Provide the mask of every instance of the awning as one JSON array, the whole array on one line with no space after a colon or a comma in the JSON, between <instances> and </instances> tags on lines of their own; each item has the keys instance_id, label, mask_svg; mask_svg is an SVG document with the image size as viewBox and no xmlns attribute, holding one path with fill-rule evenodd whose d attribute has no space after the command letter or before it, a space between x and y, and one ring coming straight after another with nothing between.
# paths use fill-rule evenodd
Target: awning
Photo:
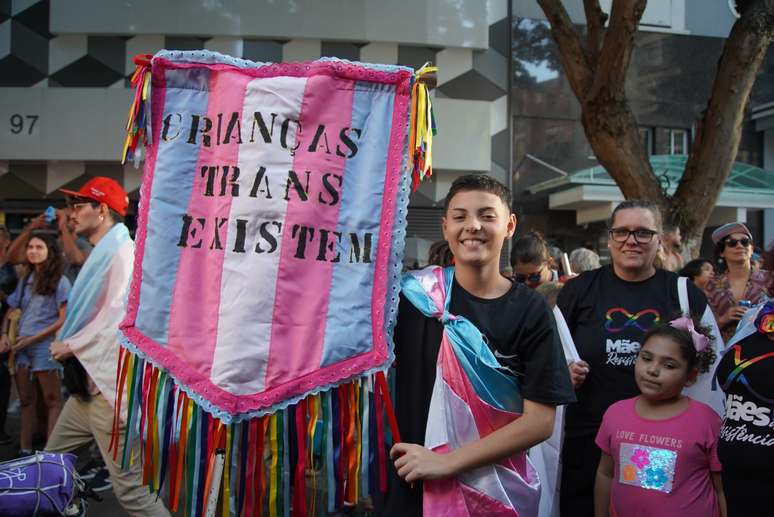
<instances>
[{"instance_id":1,"label":"awning","mask_svg":"<svg viewBox=\"0 0 774 517\"><path fill-rule=\"evenodd\" d=\"M600 221L609 217L615 205L623 201L624 197L613 180L602 166L598 165L530 186L528 190L533 194L543 192L549 194L549 208L556 210L575 210L578 224ZM774 172L736 161L715 207L737 209L757 209L774 208ZM685 168L687 155L652 155L650 161L654 172L668 193L674 193Z\"/></svg>"}]
</instances>

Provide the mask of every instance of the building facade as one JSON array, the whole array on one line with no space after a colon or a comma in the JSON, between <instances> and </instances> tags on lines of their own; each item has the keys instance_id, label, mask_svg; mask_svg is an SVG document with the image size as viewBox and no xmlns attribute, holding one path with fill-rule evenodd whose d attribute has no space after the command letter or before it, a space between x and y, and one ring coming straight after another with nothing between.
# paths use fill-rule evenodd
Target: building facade
<instances>
[{"instance_id":1,"label":"building facade","mask_svg":"<svg viewBox=\"0 0 774 517\"><path fill-rule=\"evenodd\" d=\"M133 55L167 49L208 49L256 61L304 61L326 56L416 67L430 61L441 67L434 95L439 134L434 144L435 176L414 194L409 215L407 254L409 263L422 261L431 242L439 238L442 198L455 177L468 172L486 172L513 186L523 228L540 228L564 248L599 239L603 216L614 201L592 210L600 219L578 219L575 207L551 207L549 192L532 193L531 186L596 164L581 127L579 108L564 77L544 16L534 0L396 0L260 0L252 2L201 0L137 0L130 3L93 0L12 0L0 3L0 221L17 232L27 219L49 206L63 203L58 188L77 188L93 175L106 175L121 181L135 202L142 170L119 163L126 114L132 93L129 84ZM628 84L630 99L641 126L644 144L652 154L680 154L688 151L713 78L715 65L733 20L726 0L650 0L644 16ZM750 105L762 107L746 126L738 160L771 169L774 142L767 116L774 97L774 55L768 54ZM726 214L745 217L758 232L774 232L774 219L757 210ZM565 2L574 22L584 23L581 2Z\"/></svg>"}]
</instances>

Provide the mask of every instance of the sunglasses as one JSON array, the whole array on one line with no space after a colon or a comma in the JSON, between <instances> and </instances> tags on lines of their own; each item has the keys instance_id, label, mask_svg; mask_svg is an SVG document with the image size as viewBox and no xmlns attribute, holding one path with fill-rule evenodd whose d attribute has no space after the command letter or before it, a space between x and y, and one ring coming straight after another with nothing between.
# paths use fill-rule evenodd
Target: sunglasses
<instances>
[{"instance_id":1,"label":"sunglasses","mask_svg":"<svg viewBox=\"0 0 774 517\"><path fill-rule=\"evenodd\" d=\"M732 248L737 246L737 244L741 244L743 248L750 246L751 242L750 238L735 239L731 238L727 238L724 242L724 247L730 247Z\"/></svg>"},{"instance_id":2,"label":"sunglasses","mask_svg":"<svg viewBox=\"0 0 774 517\"><path fill-rule=\"evenodd\" d=\"M523 274L515 273L512 277L515 282L520 283L527 283L534 284L540 282L542 273L545 266L542 266L538 271L528 274Z\"/></svg>"}]
</instances>

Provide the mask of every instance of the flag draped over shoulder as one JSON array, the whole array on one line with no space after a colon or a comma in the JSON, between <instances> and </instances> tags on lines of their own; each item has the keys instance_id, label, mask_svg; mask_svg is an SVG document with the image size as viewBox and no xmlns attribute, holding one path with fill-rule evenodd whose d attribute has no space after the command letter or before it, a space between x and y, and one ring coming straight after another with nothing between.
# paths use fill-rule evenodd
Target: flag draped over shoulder
<instances>
[{"instance_id":1,"label":"flag draped over shoulder","mask_svg":"<svg viewBox=\"0 0 774 517\"><path fill-rule=\"evenodd\" d=\"M90 253L77 278L70 293L64 322L59 334L59 340L66 342L105 398L115 407L116 393L115 366L118 360L119 348L116 330L125 313L127 290L133 264L134 244L125 225L118 223L107 232Z\"/></svg>"},{"instance_id":2,"label":"flag draped over shoulder","mask_svg":"<svg viewBox=\"0 0 774 517\"><path fill-rule=\"evenodd\" d=\"M505 372L485 342L480 331L464 317L450 314L451 290L454 269L434 266L406 274L402 282L402 294L425 316L436 318L444 324L444 330L438 357L436 378L430 405L425 442L425 446L436 452L444 453L480 439L518 418L524 409L517 379ZM540 484L525 451L496 463L465 472L455 477L424 482L423 506L425 515L469 516L474 515L537 515L540 492Z\"/></svg>"},{"instance_id":3,"label":"flag draped over shoulder","mask_svg":"<svg viewBox=\"0 0 774 517\"><path fill-rule=\"evenodd\" d=\"M119 397L129 398L127 445L141 443L145 481L156 491L168 479L173 510L181 501L192 515L211 509L220 491L227 512L248 508L306 512L306 468L322 471L328 498L322 503L331 512L386 484L384 397L389 397L378 374L393 361L392 334L397 309L406 213L411 184L406 155L414 72L406 67L355 63L330 58L308 63L256 63L211 52L162 52L140 62L132 82L138 87L128 126L129 158L140 135L148 138L137 233L137 249L126 317L121 326L123 346L118 373Z\"/></svg>"}]
</instances>

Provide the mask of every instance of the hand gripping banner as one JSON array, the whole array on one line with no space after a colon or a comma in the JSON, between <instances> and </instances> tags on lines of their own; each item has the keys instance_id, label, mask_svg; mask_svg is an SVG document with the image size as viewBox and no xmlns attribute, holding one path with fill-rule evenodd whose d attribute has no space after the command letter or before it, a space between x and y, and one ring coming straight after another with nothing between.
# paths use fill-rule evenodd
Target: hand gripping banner
<instances>
[{"instance_id":1,"label":"hand gripping banner","mask_svg":"<svg viewBox=\"0 0 774 517\"><path fill-rule=\"evenodd\" d=\"M410 130L412 99L417 83L412 69L328 59L298 64L255 63L214 53L161 51L151 59L139 60L124 157L138 156L137 141L147 140L133 275L126 317L121 326L122 350L117 377L119 403L128 402L126 444L121 452L115 439L112 450L127 462L131 445L140 442L145 481L157 492L167 478L172 509L177 509L182 495L189 514L205 513L220 492L224 515L266 509L271 515L309 511L305 495L305 468L321 473L320 486L326 486L326 508L331 511L385 485L383 396L388 396L382 377L371 376L386 369L393 359L391 335L397 307L406 211L411 185L408 136L412 133L412 156L421 160L420 173L427 171L433 121L424 89L422 127ZM121 425L121 411L116 409L115 432Z\"/></svg>"}]
</instances>

